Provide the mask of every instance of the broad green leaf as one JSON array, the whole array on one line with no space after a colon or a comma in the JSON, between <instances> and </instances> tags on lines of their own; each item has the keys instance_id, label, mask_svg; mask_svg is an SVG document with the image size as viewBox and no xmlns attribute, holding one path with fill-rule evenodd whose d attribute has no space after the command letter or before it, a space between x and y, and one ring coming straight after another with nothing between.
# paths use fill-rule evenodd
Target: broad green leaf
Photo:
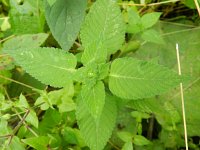
<instances>
[{"instance_id":1,"label":"broad green leaf","mask_svg":"<svg viewBox=\"0 0 200 150\"><path fill-rule=\"evenodd\" d=\"M50 140L49 137L45 136L41 136L37 137L33 137L25 139L22 139L22 141L33 148L35 148L37 150L47 150L48 149L48 145Z\"/></svg>"},{"instance_id":2,"label":"broad green leaf","mask_svg":"<svg viewBox=\"0 0 200 150\"><path fill-rule=\"evenodd\" d=\"M3 45L3 48L6 53L6 50L14 50L24 48L22 49L27 48L35 48L41 46L45 41L48 37L48 34L43 33L40 33L36 34L26 34L19 36L17 36L11 39L6 41Z\"/></svg>"},{"instance_id":3,"label":"broad green leaf","mask_svg":"<svg viewBox=\"0 0 200 150\"><path fill-rule=\"evenodd\" d=\"M98 120L101 115L104 107L105 101L105 89L104 85L102 81L99 81L93 86L94 85L90 86L92 85L87 85L87 82L85 86L84 84L81 91L81 97L84 102L88 108L88 110L92 116L93 116L96 121L97 118Z\"/></svg>"},{"instance_id":4,"label":"broad green leaf","mask_svg":"<svg viewBox=\"0 0 200 150\"><path fill-rule=\"evenodd\" d=\"M164 42L163 38L162 38L160 33L153 29L149 29L149 30L144 31L141 36L145 41L151 42L159 44L164 44Z\"/></svg>"},{"instance_id":5,"label":"broad green leaf","mask_svg":"<svg viewBox=\"0 0 200 150\"><path fill-rule=\"evenodd\" d=\"M54 37L58 42L62 48L62 49L67 50L69 50L72 45L77 37L81 25L84 17L87 4L87 0L58 0L51 6L46 0L45 13L46 19L52 33Z\"/></svg>"},{"instance_id":6,"label":"broad green leaf","mask_svg":"<svg viewBox=\"0 0 200 150\"><path fill-rule=\"evenodd\" d=\"M53 48L34 48L30 49L23 49L12 51L7 51L16 61L19 65L20 65L31 75L43 83L48 85L48 84L55 87L63 87L72 81L72 76L75 71L76 61L76 60L75 56L69 53L65 53L65 52L59 49Z\"/></svg>"},{"instance_id":7,"label":"broad green leaf","mask_svg":"<svg viewBox=\"0 0 200 150\"><path fill-rule=\"evenodd\" d=\"M142 16L141 19L142 24L145 29L149 28L156 24L158 21L161 14L162 13L156 12L151 12L153 13L148 13Z\"/></svg>"},{"instance_id":8,"label":"broad green leaf","mask_svg":"<svg viewBox=\"0 0 200 150\"><path fill-rule=\"evenodd\" d=\"M79 100L77 110L77 114L76 112L79 127L82 134L86 143L90 148L92 150L102 150L106 144L112 133L113 127L114 129L117 114L117 110L115 102L115 100L112 96L108 95L106 95L106 99L103 111L102 112L100 119L97 121L94 120L94 119L88 110L88 108L84 102L81 98Z\"/></svg>"},{"instance_id":9,"label":"broad green leaf","mask_svg":"<svg viewBox=\"0 0 200 150\"><path fill-rule=\"evenodd\" d=\"M160 65L149 62L139 60L132 58L119 58L121 59L117 59L111 64L111 68L109 78L109 87L112 93L122 98L129 99L138 99L150 97L163 93L174 87L178 85L181 80L181 79L178 74L177 74L169 69L164 67Z\"/></svg>"},{"instance_id":10,"label":"broad green leaf","mask_svg":"<svg viewBox=\"0 0 200 150\"><path fill-rule=\"evenodd\" d=\"M85 49L82 56L81 61L85 66L86 64L94 62L99 63L105 63L107 58L107 51L103 44L101 43L98 44L97 42L93 43L87 47Z\"/></svg>"},{"instance_id":11,"label":"broad green leaf","mask_svg":"<svg viewBox=\"0 0 200 150\"><path fill-rule=\"evenodd\" d=\"M136 145L140 145L140 146L144 145L148 145L152 143L151 142L143 136L139 135L134 135L133 143Z\"/></svg>"},{"instance_id":12,"label":"broad green leaf","mask_svg":"<svg viewBox=\"0 0 200 150\"><path fill-rule=\"evenodd\" d=\"M99 41L99 43L103 43L105 49L102 50L107 50L107 53L110 54L116 52L121 46L124 41L125 33L125 27L120 10L120 9L117 4L114 0L97 0L92 6L87 16L86 17L85 21L81 30L81 39L82 43L85 48L89 46L90 44L96 42L94 41Z\"/></svg>"},{"instance_id":13,"label":"broad green leaf","mask_svg":"<svg viewBox=\"0 0 200 150\"><path fill-rule=\"evenodd\" d=\"M9 20L11 24L11 28L14 33L15 34L19 35L20 34L26 34L39 33L43 32L43 30L45 23L45 19L43 9L43 1L39 0L26 0L21 3L15 0L9 0L11 9L9 12L10 19Z\"/></svg>"}]
</instances>

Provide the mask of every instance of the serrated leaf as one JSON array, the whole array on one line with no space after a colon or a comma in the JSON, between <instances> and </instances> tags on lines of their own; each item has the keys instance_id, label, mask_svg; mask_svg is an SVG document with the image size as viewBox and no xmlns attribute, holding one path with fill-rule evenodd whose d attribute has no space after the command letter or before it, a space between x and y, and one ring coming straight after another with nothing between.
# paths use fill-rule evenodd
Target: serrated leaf
<instances>
[{"instance_id":1,"label":"serrated leaf","mask_svg":"<svg viewBox=\"0 0 200 150\"><path fill-rule=\"evenodd\" d=\"M85 21L81 30L81 40L84 47L88 47L90 44L96 42L94 41L99 41L99 42L104 44L105 50L107 49L109 55L110 54L116 52L121 46L124 41L125 33L125 25L123 21L120 9L117 4L114 0L97 0L92 6L87 16L86 17Z\"/></svg>"},{"instance_id":2,"label":"serrated leaf","mask_svg":"<svg viewBox=\"0 0 200 150\"><path fill-rule=\"evenodd\" d=\"M107 51L103 44L101 43L97 44L97 42L93 43L92 43L86 47L83 53L81 60L81 62L85 65L89 63L95 62L98 63L105 63L107 58Z\"/></svg>"},{"instance_id":3,"label":"serrated leaf","mask_svg":"<svg viewBox=\"0 0 200 150\"><path fill-rule=\"evenodd\" d=\"M145 41L151 42L159 44L164 44L164 41L160 33L153 29L149 29L149 30L144 31L141 36Z\"/></svg>"},{"instance_id":4,"label":"serrated leaf","mask_svg":"<svg viewBox=\"0 0 200 150\"><path fill-rule=\"evenodd\" d=\"M51 7L47 1L46 0L45 14L47 22L54 37L58 42L62 48L62 49L67 50L69 50L72 45L77 37L81 25L84 17L85 15L85 11L87 4L87 0L57 0Z\"/></svg>"},{"instance_id":5,"label":"serrated leaf","mask_svg":"<svg viewBox=\"0 0 200 150\"><path fill-rule=\"evenodd\" d=\"M149 28L156 24L159 19L159 18L161 14L162 13L156 12L151 12L153 13L148 13L142 16L141 19L142 24L145 29Z\"/></svg>"},{"instance_id":6,"label":"serrated leaf","mask_svg":"<svg viewBox=\"0 0 200 150\"><path fill-rule=\"evenodd\" d=\"M84 102L88 108L88 110L92 116L93 116L95 120L100 118L99 117L101 116L102 111L104 107L105 101L105 89L104 85L102 81L98 81L94 86L87 85L87 84L82 87L81 93L81 97Z\"/></svg>"},{"instance_id":7,"label":"serrated leaf","mask_svg":"<svg viewBox=\"0 0 200 150\"><path fill-rule=\"evenodd\" d=\"M169 69L160 65L152 63L145 61L138 60L133 58L119 58L121 59L117 59L111 64L111 68L109 78L109 87L112 93L122 98L129 99L138 99L150 97L160 94L178 85L181 80L181 79L178 74L177 74Z\"/></svg>"},{"instance_id":8,"label":"serrated leaf","mask_svg":"<svg viewBox=\"0 0 200 150\"><path fill-rule=\"evenodd\" d=\"M3 45L3 49L6 53L6 50L14 50L24 48L22 49L27 48L34 48L38 47L43 44L48 37L48 34L43 33L40 33L36 34L26 34L19 36L17 36L11 39L6 41Z\"/></svg>"},{"instance_id":9,"label":"serrated leaf","mask_svg":"<svg viewBox=\"0 0 200 150\"><path fill-rule=\"evenodd\" d=\"M76 116L77 116L78 124L81 132L84 138L86 143L90 148L92 150L102 150L106 144L112 133L113 127L114 129L117 114L117 110L115 102L115 100L112 96L108 95L106 95L106 99L103 111L102 112L100 119L97 121L95 121L93 117L92 117L87 108L87 107L82 99L79 99Z\"/></svg>"},{"instance_id":10,"label":"serrated leaf","mask_svg":"<svg viewBox=\"0 0 200 150\"><path fill-rule=\"evenodd\" d=\"M19 65L20 65L31 75L43 83L48 85L48 84L55 87L63 87L72 81L72 76L75 71L76 61L76 60L75 56L69 53L66 53L60 49L52 48L34 48L32 49L21 49L13 51L7 51L7 53L11 55L16 61Z\"/></svg>"},{"instance_id":11,"label":"serrated leaf","mask_svg":"<svg viewBox=\"0 0 200 150\"><path fill-rule=\"evenodd\" d=\"M48 148L49 140L50 140L49 137L45 136L41 136L37 137L33 137L25 139L22 139L23 142L32 147L36 149L37 150L46 150Z\"/></svg>"}]
</instances>

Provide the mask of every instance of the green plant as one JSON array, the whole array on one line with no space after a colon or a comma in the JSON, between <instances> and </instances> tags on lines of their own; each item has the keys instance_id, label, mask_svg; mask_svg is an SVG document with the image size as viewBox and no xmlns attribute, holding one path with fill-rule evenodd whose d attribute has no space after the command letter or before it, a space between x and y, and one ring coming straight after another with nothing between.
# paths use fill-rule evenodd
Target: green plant
<instances>
[{"instance_id":1,"label":"green plant","mask_svg":"<svg viewBox=\"0 0 200 150\"><path fill-rule=\"evenodd\" d=\"M21 111L24 115L21 119L19 127L15 127L11 137L13 142L9 145L11 150L17 144L19 150L24 149L24 144L37 149L57 148L63 149L67 147L78 149L88 146L91 150L102 150L111 137L113 131L117 123L118 113L128 105L132 112L132 118L137 126L133 132L125 131L117 133L119 138L123 141L123 150L129 150L133 149L133 144L137 146L146 146L150 149L160 142L155 144L142 135L142 119L147 119L151 118L151 113L155 113L159 123L165 127L166 131L162 130L164 140L167 134L173 132L175 137L180 140L178 133L176 132L176 123L180 123L180 117L172 104L167 102L163 104L155 101L154 97L167 92L177 86L183 79L174 71L157 63L156 59L150 61L140 60L131 56L139 47L141 39L150 42L163 45L165 43L157 31L151 27L157 23L161 13L152 13L146 14L141 17L131 8L128 8L125 13L129 15L127 23L116 1L110 0L98 0L94 2L85 17L85 12L87 8L87 0L81 0L73 1L71 0L45 0L44 10L39 13L32 7L31 12L22 12L22 17L32 18L33 22L29 25L37 25L37 31L28 28L25 35L19 35L5 42L3 46L4 53L9 54L14 60L16 64L20 66L30 75L41 82L43 86L33 84L30 88L39 95L33 100L27 98L21 94L14 104L11 100L6 102L5 95L1 95L2 118L0 124L0 129L7 129L0 135L9 135L11 130L7 125L11 116L6 115L14 112L18 117ZM51 38L48 34L38 33L44 31L44 14L53 37L59 44L60 48L46 47L48 44L42 45L48 37ZM12 8L11 14L11 26L13 23L13 33L20 34L25 32L22 27L19 31L15 26L19 21L14 17L19 9ZM52 91L43 90L44 85L48 85L52 87ZM5 142L1 142L4 148L10 142L9 139ZM10 74L2 72L0 75L4 75L10 78ZM11 7L16 6L15 1L11 1ZM128 40L125 40L125 33L128 33ZM36 10L43 10L43 5ZM169 110L170 115L166 115L166 110ZM40 112L45 112L41 119ZM53 40L53 46L58 44ZM29 125L33 126L33 129L28 128ZM22 139L23 144L20 144L20 139ZM168 119L163 121L163 117ZM78 128L75 127L77 121ZM34 79L30 80L36 83ZM29 103L33 104L31 107ZM29 4L37 5L34 3Z\"/></svg>"}]
</instances>

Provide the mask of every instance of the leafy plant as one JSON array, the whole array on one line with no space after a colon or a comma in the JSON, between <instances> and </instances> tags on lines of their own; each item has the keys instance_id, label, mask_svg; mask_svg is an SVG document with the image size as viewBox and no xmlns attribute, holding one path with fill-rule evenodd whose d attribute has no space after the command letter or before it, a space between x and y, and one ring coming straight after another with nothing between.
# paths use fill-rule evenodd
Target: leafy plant
<instances>
[{"instance_id":1,"label":"leafy plant","mask_svg":"<svg viewBox=\"0 0 200 150\"><path fill-rule=\"evenodd\" d=\"M9 58L13 59L17 69L22 69L31 76L29 79L33 84L26 86L36 92L37 96L30 98L23 93L17 98L16 103L12 101L7 92L5 94L9 100L5 100L4 94L0 95L1 100L0 105L3 109L0 112L2 116L0 124L0 129L6 128L5 132L0 132L0 136L6 135L11 138L5 142L1 140L4 149L8 143L10 150L17 145L19 145L18 149L23 150L27 145L35 149L67 149L65 148L78 149L88 147L92 150L101 150L114 141L113 137L122 142L119 146L124 150L130 150L138 147L151 149L157 144L162 146L162 142L166 140L170 143L173 139L169 139L166 135L173 133L176 138L181 141L176 124L180 123L179 109L175 102L165 102L164 99L160 101L157 100L158 95L164 94L175 87L187 77L182 77L172 70L158 63L156 58L149 61L137 59L140 55L141 51L136 54L136 50L140 51L140 46L143 41L148 44L148 42L161 46L165 46L165 40L154 28L162 13L154 12L145 14L141 16L135 10L130 7L122 11L116 1L112 0L98 0L93 3L86 13L87 5L92 3L85 0L70 1L72 0L45 0L43 5L39 5L42 1L37 1L27 0L19 6L16 1L10 0L11 11L10 11L12 31L16 36L3 43L3 51ZM151 141L143 135L143 124L142 120L153 119L152 114L154 114L156 119L163 129L160 135L161 142ZM135 129L126 125L125 131L119 132L116 128L120 123L119 117L122 110L125 115L124 108L136 125ZM14 111L20 120L17 126L12 130L8 125L11 115ZM25 21L30 20L30 28L26 30L16 28L21 24L20 19ZM0 71L0 78L3 74L4 79L10 78L10 70L14 68L13 66L6 72ZM51 34L40 33L46 30L44 23L44 15ZM40 86L36 84L35 79L41 82ZM5 85L10 83L0 80L1 83ZM46 86L46 89L38 88ZM171 144L167 144L163 147L167 147ZM60 45L55 48L53 47L58 44ZM18 13L21 16L15 17ZM176 146L174 142L172 148ZM124 16L128 15L128 19ZM3 68L7 68L6 64Z\"/></svg>"}]
</instances>

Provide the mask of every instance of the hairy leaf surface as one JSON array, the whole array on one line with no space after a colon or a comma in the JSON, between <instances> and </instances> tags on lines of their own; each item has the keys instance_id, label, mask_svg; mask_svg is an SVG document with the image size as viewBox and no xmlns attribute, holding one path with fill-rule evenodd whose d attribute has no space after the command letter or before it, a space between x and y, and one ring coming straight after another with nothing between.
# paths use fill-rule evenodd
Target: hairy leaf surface
<instances>
[{"instance_id":1,"label":"hairy leaf surface","mask_svg":"<svg viewBox=\"0 0 200 150\"><path fill-rule=\"evenodd\" d=\"M162 66L149 62L138 60L131 58L120 58L122 59L117 59L112 63L109 78L109 87L112 92L113 93L118 96L122 98L131 99L137 99L151 97L162 93L176 86L177 86L181 79L180 78L176 73Z\"/></svg>"},{"instance_id":2,"label":"hairy leaf surface","mask_svg":"<svg viewBox=\"0 0 200 150\"><path fill-rule=\"evenodd\" d=\"M102 112L104 106L105 100L105 92L104 85L102 81L98 81L94 86L87 85L87 84L82 87L81 95L82 99L87 106L88 108L88 110L92 116L96 119L98 119Z\"/></svg>"},{"instance_id":3,"label":"hairy leaf surface","mask_svg":"<svg viewBox=\"0 0 200 150\"><path fill-rule=\"evenodd\" d=\"M22 48L30 48L28 49L38 47L42 45L48 37L48 34L43 33L39 33L37 34L26 34L19 36L17 36L11 39L6 41L3 45L3 47L4 51L9 50L14 50Z\"/></svg>"},{"instance_id":4,"label":"hairy leaf surface","mask_svg":"<svg viewBox=\"0 0 200 150\"><path fill-rule=\"evenodd\" d=\"M55 87L63 87L68 84L72 80L72 76L75 71L76 61L76 60L75 56L69 53L66 53L60 49L50 48L35 48L31 49L21 49L13 51L7 51L16 61L19 65L23 67L28 73L43 83L48 85L48 84Z\"/></svg>"},{"instance_id":5,"label":"hairy leaf surface","mask_svg":"<svg viewBox=\"0 0 200 150\"><path fill-rule=\"evenodd\" d=\"M77 36L80 29L81 24L85 15L85 10L87 5L87 1L85 0L58 0L52 4L52 7L48 2L44 3L46 4L45 10L45 14L47 22L53 35L58 42L62 48L62 49L67 50L71 47L75 40Z\"/></svg>"},{"instance_id":6,"label":"hairy leaf surface","mask_svg":"<svg viewBox=\"0 0 200 150\"><path fill-rule=\"evenodd\" d=\"M107 55L107 51L105 47L104 47L102 43L99 43L99 44L96 42L89 45L89 46L85 48L84 52L81 59L82 63L85 65L89 63L95 62L98 63L105 63L106 61Z\"/></svg>"},{"instance_id":7,"label":"hairy leaf surface","mask_svg":"<svg viewBox=\"0 0 200 150\"><path fill-rule=\"evenodd\" d=\"M125 31L125 27L120 10L117 4L114 0L97 0L93 5L90 10L90 11L86 17L83 27L81 31L81 39L84 47L88 47L91 43L94 43L94 40L104 44L106 49L102 49L105 51L107 48L108 54L116 52L121 46L124 41Z\"/></svg>"},{"instance_id":8,"label":"hairy leaf surface","mask_svg":"<svg viewBox=\"0 0 200 150\"><path fill-rule=\"evenodd\" d=\"M78 124L80 128L80 130L84 138L86 143L91 149L92 150L102 150L106 144L111 135L113 128L114 128L117 114L117 110L116 106L115 101L112 96L106 95L105 104L101 115L99 120L97 121L94 120L94 119L88 110L86 105L82 99L80 97L79 102L77 108L77 116Z\"/></svg>"}]
</instances>

